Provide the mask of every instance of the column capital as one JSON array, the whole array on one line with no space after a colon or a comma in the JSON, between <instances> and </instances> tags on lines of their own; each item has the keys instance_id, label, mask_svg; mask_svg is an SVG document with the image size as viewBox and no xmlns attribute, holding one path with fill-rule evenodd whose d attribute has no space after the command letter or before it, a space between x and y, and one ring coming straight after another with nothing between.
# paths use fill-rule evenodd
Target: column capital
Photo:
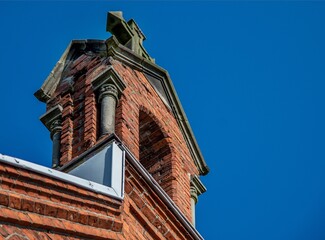
<instances>
[{"instance_id":1,"label":"column capital","mask_svg":"<svg viewBox=\"0 0 325 240\"><path fill-rule=\"evenodd\" d=\"M105 70L95 77L92 81L92 86L94 90L95 91L99 90L99 100L101 100L101 95L107 92L107 94L114 96L117 100L118 100L120 96L126 87L126 85L122 79L117 73L111 65L110 67L109 67Z\"/></svg>"},{"instance_id":2,"label":"column capital","mask_svg":"<svg viewBox=\"0 0 325 240\"><path fill-rule=\"evenodd\" d=\"M191 198L194 199L195 203L199 202L198 201L198 194L197 189L193 186L191 186L190 189Z\"/></svg>"},{"instance_id":3,"label":"column capital","mask_svg":"<svg viewBox=\"0 0 325 240\"><path fill-rule=\"evenodd\" d=\"M117 88L114 84L110 83L105 83L101 85L99 89L99 96L98 100L100 103L102 99L106 96L111 96L115 98L115 99L117 103L119 98L118 93L119 93Z\"/></svg>"},{"instance_id":4,"label":"column capital","mask_svg":"<svg viewBox=\"0 0 325 240\"><path fill-rule=\"evenodd\" d=\"M59 104L50 109L44 114L40 117L41 122L45 125L47 129L51 132L51 136L53 135L55 131L59 131L61 126L62 112L63 108Z\"/></svg>"},{"instance_id":5,"label":"column capital","mask_svg":"<svg viewBox=\"0 0 325 240\"><path fill-rule=\"evenodd\" d=\"M198 196L205 192L207 190L206 188L201 181L197 175L193 175L191 178L190 186L190 190L191 198L193 198L196 204L198 201Z\"/></svg>"},{"instance_id":6,"label":"column capital","mask_svg":"<svg viewBox=\"0 0 325 240\"><path fill-rule=\"evenodd\" d=\"M50 126L51 138L52 139L53 139L53 135L58 132L61 132L62 130L62 123L61 119L56 119L52 121Z\"/></svg>"}]
</instances>

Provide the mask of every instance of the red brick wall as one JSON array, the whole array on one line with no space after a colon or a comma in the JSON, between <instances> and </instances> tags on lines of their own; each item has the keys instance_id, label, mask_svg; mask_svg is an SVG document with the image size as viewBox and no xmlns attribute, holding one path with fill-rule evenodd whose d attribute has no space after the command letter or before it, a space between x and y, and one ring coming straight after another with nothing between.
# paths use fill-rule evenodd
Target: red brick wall
<instances>
[{"instance_id":1,"label":"red brick wall","mask_svg":"<svg viewBox=\"0 0 325 240\"><path fill-rule=\"evenodd\" d=\"M94 56L89 56L85 54L66 66L65 77L59 84L51 100L47 104L47 109L51 108L57 104L61 104L63 108L62 117L61 152L60 162L59 165L62 166L78 156L85 151L95 145L98 139L98 106L97 100L91 85L91 82L96 75L102 70L106 63L106 61ZM67 81L64 79L73 79L74 80Z\"/></svg>"},{"instance_id":2,"label":"red brick wall","mask_svg":"<svg viewBox=\"0 0 325 240\"><path fill-rule=\"evenodd\" d=\"M139 144L140 140L139 136L140 132L139 126L141 125L140 121L140 112L143 111L147 113L159 127L161 132L164 137L162 148L167 144L171 152L163 161L163 166L168 169L166 177L163 181L162 186L189 220L191 219L190 190L190 175L198 173L188 149L185 141L172 112L163 102L144 75L144 74L125 65L117 61L113 61L113 67L126 83L127 87L123 93L117 113L116 131L118 135L129 149L133 152L135 156L139 159L140 155L140 151ZM152 161L158 161L154 157Z\"/></svg>"},{"instance_id":3,"label":"red brick wall","mask_svg":"<svg viewBox=\"0 0 325 240\"><path fill-rule=\"evenodd\" d=\"M127 161L125 176L125 196L122 201L116 200L108 196L89 191L58 180L9 165L0 162L0 239L22 239L26 240L53 239L57 240L64 239L123 239L127 240L134 239L149 239L156 240L171 239L188 240L192 239L188 232L159 197Z\"/></svg>"},{"instance_id":4,"label":"red brick wall","mask_svg":"<svg viewBox=\"0 0 325 240\"><path fill-rule=\"evenodd\" d=\"M127 165L126 170L125 195L124 203L123 220L127 223L131 223L133 224L123 225L123 236L127 239L150 239L154 240L173 239L181 239L188 240L192 239L184 227L175 217L161 200L151 189L146 183L130 165Z\"/></svg>"},{"instance_id":5,"label":"red brick wall","mask_svg":"<svg viewBox=\"0 0 325 240\"><path fill-rule=\"evenodd\" d=\"M98 140L98 114L96 101L97 97L92 90L91 81L111 63L126 84L126 88L123 93L117 107L116 114L116 133L124 143L139 160L143 162L147 169L151 173L188 219L191 219L190 190L190 175L198 173L185 141L172 112L163 102L142 72L133 69L115 60L103 59L92 56L82 55L67 67L65 78L73 77L74 81L73 87L68 81L63 80L58 87L53 98L48 104L48 109L59 103L63 106L62 120L61 153L60 165L62 166L96 144ZM151 122L155 126L150 137L149 145L155 150L148 153L152 156L144 157L145 152L141 151L140 144L145 145L146 141L142 134L148 130L140 131L145 121ZM159 143L155 142L153 135L157 135ZM150 161L156 163L150 165Z\"/></svg>"},{"instance_id":6,"label":"red brick wall","mask_svg":"<svg viewBox=\"0 0 325 240\"><path fill-rule=\"evenodd\" d=\"M42 175L8 165L0 163L0 240L8 237L11 239L66 239L118 239L117 235L121 235L123 227L123 223L121 214L122 210L122 201L116 200L110 197L83 189Z\"/></svg>"},{"instance_id":7,"label":"red brick wall","mask_svg":"<svg viewBox=\"0 0 325 240\"><path fill-rule=\"evenodd\" d=\"M155 122L157 122L149 111L145 109L141 109L139 119L139 159L141 163L146 169L150 173L166 192L167 194L171 194L173 189L172 160L173 159L171 149L169 138L166 134L163 133L161 127Z\"/></svg>"}]
</instances>

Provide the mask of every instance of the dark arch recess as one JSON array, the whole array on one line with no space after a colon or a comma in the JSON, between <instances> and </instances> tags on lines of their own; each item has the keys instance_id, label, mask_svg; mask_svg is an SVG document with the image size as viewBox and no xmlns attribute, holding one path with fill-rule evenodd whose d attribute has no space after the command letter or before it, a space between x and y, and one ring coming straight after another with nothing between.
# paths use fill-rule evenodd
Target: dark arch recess
<instances>
[{"instance_id":1,"label":"dark arch recess","mask_svg":"<svg viewBox=\"0 0 325 240\"><path fill-rule=\"evenodd\" d=\"M171 184L172 168L172 156L171 149L167 140L168 136L157 123L152 115L147 111L141 108L139 116L139 152L140 162L146 169L154 178L167 193L169 192Z\"/></svg>"}]
</instances>

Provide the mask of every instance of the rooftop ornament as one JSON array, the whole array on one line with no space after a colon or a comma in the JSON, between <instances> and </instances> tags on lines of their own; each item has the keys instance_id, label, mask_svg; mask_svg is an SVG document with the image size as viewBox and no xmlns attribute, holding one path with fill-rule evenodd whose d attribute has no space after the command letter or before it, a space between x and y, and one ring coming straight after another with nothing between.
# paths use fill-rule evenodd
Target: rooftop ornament
<instances>
[{"instance_id":1,"label":"rooftop ornament","mask_svg":"<svg viewBox=\"0 0 325 240\"><path fill-rule=\"evenodd\" d=\"M127 23L124 19L121 11L117 11L113 12L109 12L107 18L107 23L106 30L112 34L118 41L120 43L134 52L139 55L153 62L154 62L154 59L150 57L148 53L143 46L143 42L146 38L145 36L135 21L131 18Z\"/></svg>"}]
</instances>

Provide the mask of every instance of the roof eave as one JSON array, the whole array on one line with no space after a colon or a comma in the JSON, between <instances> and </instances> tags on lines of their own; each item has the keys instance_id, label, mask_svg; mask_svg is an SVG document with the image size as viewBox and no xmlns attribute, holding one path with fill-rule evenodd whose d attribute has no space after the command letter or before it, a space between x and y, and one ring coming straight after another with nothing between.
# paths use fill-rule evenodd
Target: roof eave
<instances>
[{"instance_id":1,"label":"roof eave","mask_svg":"<svg viewBox=\"0 0 325 240\"><path fill-rule=\"evenodd\" d=\"M34 94L35 97L40 101L45 103L49 100L50 100L56 88L62 77L62 73L63 73L66 65L69 60L75 52L75 50L83 49L87 48L86 47L87 42L93 43L93 40L72 40L69 44L56 64L42 85L40 89L37 90Z\"/></svg>"}]
</instances>

